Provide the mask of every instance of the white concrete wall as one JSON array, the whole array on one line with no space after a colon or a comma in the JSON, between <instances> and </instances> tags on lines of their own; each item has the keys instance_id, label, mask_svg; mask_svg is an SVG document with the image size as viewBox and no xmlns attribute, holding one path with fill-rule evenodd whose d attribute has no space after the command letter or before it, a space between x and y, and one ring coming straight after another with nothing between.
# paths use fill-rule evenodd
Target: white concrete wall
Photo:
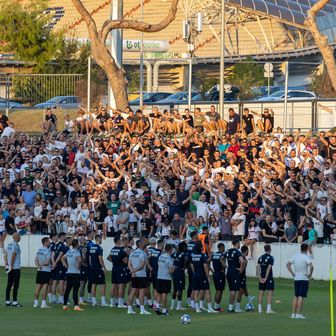
<instances>
[{"instance_id":1,"label":"white concrete wall","mask_svg":"<svg viewBox=\"0 0 336 336\"><path fill-rule=\"evenodd\" d=\"M333 279L336 280L336 248L329 245L318 245L313 248L313 254L314 256L312 260L315 268L313 278L317 280L329 280L330 261L334 271L333 274ZM273 269L274 277L291 278L291 277L287 270L286 265L287 261L295 254L299 251L299 244L273 243L272 245L272 254L274 257L275 263ZM41 238L44 236L36 235L32 235L30 236L22 236L20 244L22 253L21 257L22 267L35 267L34 260L37 250L41 245ZM254 248L254 258L249 261L247 271L248 276L256 276L256 267L257 257L264 253L263 246L265 245L259 242ZM108 254L113 245L113 238L107 238L102 245L104 252L104 260L108 270L111 270L111 263L106 260ZM230 248L232 243L224 241L226 249ZM3 258L1 258L0 265L3 266ZM6 241L7 244L11 239L10 237ZM219 243L215 243L214 250L216 250L215 246Z\"/></svg>"}]
</instances>

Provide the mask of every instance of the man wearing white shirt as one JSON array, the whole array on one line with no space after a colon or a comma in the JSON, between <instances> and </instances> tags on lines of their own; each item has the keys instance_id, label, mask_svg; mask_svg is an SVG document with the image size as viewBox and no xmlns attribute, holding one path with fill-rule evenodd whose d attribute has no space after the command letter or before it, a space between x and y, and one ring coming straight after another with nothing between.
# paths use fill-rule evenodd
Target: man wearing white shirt
<instances>
[{"instance_id":1,"label":"man wearing white shirt","mask_svg":"<svg viewBox=\"0 0 336 336\"><path fill-rule=\"evenodd\" d=\"M10 137L14 134L15 134L14 124L13 123L9 123L9 126L5 127L1 135L1 137L5 137L5 136L9 138Z\"/></svg>"},{"instance_id":2,"label":"man wearing white shirt","mask_svg":"<svg viewBox=\"0 0 336 336\"><path fill-rule=\"evenodd\" d=\"M301 313L303 305L303 301L307 296L309 285L309 281L312 275L314 268L310 258L307 254L308 250L308 245L305 243L301 243L301 252L292 257L290 261L286 265L289 272L294 278L294 282L295 294L293 299L292 312L291 318L300 319L306 319ZM293 270L292 266L294 266L294 270Z\"/></svg>"}]
</instances>

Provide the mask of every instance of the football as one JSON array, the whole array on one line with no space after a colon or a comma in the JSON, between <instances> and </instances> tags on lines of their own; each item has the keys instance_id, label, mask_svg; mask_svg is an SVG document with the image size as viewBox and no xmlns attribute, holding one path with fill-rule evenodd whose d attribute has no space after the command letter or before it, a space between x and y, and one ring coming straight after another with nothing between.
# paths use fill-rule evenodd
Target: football
<instances>
[{"instance_id":1,"label":"football","mask_svg":"<svg viewBox=\"0 0 336 336\"><path fill-rule=\"evenodd\" d=\"M190 324L191 319L190 315L184 314L186 315L181 316L180 322L182 323L180 324Z\"/></svg>"},{"instance_id":2,"label":"football","mask_svg":"<svg viewBox=\"0 0 336 336\"><path fill-rule=\"evenodd\" d=\"M245 310L245 311L250 312L254 311L254 305L252 303L248 303L247 305L246 303Z\"/></svg>"}]
</instances>

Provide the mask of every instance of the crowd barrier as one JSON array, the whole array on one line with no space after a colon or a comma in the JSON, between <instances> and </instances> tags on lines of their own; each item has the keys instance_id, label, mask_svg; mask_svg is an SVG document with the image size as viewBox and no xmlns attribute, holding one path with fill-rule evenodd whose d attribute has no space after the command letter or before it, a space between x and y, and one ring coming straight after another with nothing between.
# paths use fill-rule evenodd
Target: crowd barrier
<instances>
[{"instance_id":1,"label":"crowd barrier","mask_svg":"<svg viewBox=\"0 0 336 336\"><path fill-rule=\"evenodd\" d=\"M329 245L318 245L313 247L313 257L312 261L314 265L314 271L313 278L317 280L329 280L329 276L330 264L335 271L336 269L336 247ZM292 278L286 267L286 263L290 260L292 256L299 252L300 244L274 243L272 245L272 254L274 258L274 262L273 273L275 278ZM21 236L20 246L22 251L21 256L21 263L22 267L35 267L34 261L36 253L41 244L41 240L43 236L37 235ZM247 275L252 277L256 276L256 266L258 257L264 253L263 247L264 243L257 243L254 247L254 258L248 261ZM104 254L104 261L108 270L111 270L111 263L106 260L110 250L114 246L113 238L108 238L103 241L102 245ZM228 250L231 246L231 242L224 241L225 247ZM218 242L213 245L213 250L216 250ZM6 245L13 238L9 237L6 241ZM333 274L333 279L336 280L336 270ZM1 257L0 264L3 267L3 260Z\"/></svg>"}]
</instances>

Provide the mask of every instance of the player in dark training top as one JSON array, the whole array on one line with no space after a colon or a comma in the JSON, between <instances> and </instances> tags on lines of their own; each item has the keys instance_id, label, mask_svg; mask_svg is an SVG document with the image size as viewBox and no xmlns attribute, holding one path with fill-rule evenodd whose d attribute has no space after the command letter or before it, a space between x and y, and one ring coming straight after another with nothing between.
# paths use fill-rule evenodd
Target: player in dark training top
<instances>
[{"instance_id":1,"label":"player in dark training top","mask_svg":"<svg viewBox=\"0 0 336 336\"><path fill-rule=\"evenodd\" d=\"M240 275L243 271L244 260L241 253L239 249L240 248L240 244L239 240L233 240L232 245L233 247L225 252L224 256L226 261L227 267L227 279L230 292L230 296L229 303L228 312L234 312L234 303L238 292L240 288Z\"/></svg>"},{"instance_id":2,"label":"player in dark training top","mask_svg":"<svg viewBox=\"0 0 336 336\"><path fill-rule=\"evenodd\" d=\"M214 297L215 303L214 310L219 311L221 310L220 306L222 298L222 295L225 288L225 260L224 256L225 246L222 242L217 245L217 252L213 252L211 257L213 273L213 280L216 291L215 294L215 299Z\"/></svg>"},{"instance_id":3,"label":"player in dark training top","mask_svg":"<svg viewBox=\"0 0 336 336\"><path fill-rule=\"evenodd\" d=\"M156 242L157 248L153 245L148 247L148 262L151 269L149 278L149 283L150 281L153 285L153 293L154 301L153 305L155 309L157 305L157 285L158 265L158 261L163 249L164 242L161 238ZM153 241L151 237L150 242L151 243L153 243L154 239ZM150 305L151 301L149 304Z\"/></svg>"},{"instance_id":4,"label":"player in dark training top","mask_svg":"<svg viewBox=\"0 0 336 336\"><path fill-rule=\"evenodd\" d=\"M56 303L56 289L58 284L58 294L59 292L57 303L63 303L63 298L65 286L66 273L66 269L62 265L61 258L67 251L65 243L66 235L64 232L58 233L58 241L56 244L52 253L52 269L54 270L52 273L52 291L53 299L52 303Z\"/></svg>"},{"instance_id":5,"label":"player in dark training top","mask_svg":"<svg viewBox=\"0 0 336 336\"><path fill-rule=\"evenodd\" d=\"M190 233L190 241L187 242L187 246L188 264L188 269L187 267L188 275L188 281L187 296L187 300L188 306L191 306L191 308L195 308L191 305L192 299L191 301L192 293L192 271L190 265L191 259L191 255L194 250L195 244L198 239L198 236L196 231L194 231Z\"/></svg>"},{"instance_id":6,"label":"player in dark training top","mask_svg":"<svg viewBox=\"0 0 336 336\"><path fill-rule=\"evenodd\" d=\"M100 294L101 292L101 306L107 306L105 296L106 286L105 277L106 269L103 258L103 250L100 245L101 245L102 239L100 235L95 235L95 244L91 247L89 252L90 268L91 273L92 277L92 305L97 306L96 296L96 292L97 284L101 286Z\"/></svg>"},{"instance_id":7,"label":"player in dark training top","mask_svg":"<svg viewBox=\"0 0 336 336\"><path fill-rule=\"evenodd\" d=\"M118 308L127 308L127 305L124 303L125 287L128 281L126 269L127 261L128 261L127 254L124 247L122 246L120 237L115 237L114 240L115 246L112 248L107 260L111 261L113 266L112 269L112 283L110 295L111 299L110 307L115 307L116 303L118 304Z\"/></svg>"},{"instance_id":8,"label":"player in dark training top","mask_svg":"<svg viewBox=\"0 0 336 336\"><path fill-rule=\"evenodd\" d=\"M195 312L200 313L201 311L199 301L199 297L200 291L204 291L206 300L208 305L207 313L217 313L217 311L213 310L211 302L211 298L209 282L210 282L208 259L206 255L202 252L203 246L201 241L197 241L195 244L194 251L191 255L191 264L190 264L192 272L192 282L193 298L195 306Z\"/></svg>"},{"instance_id":9,"label":"player in dark training top","mask_svg":"<svg viewBox=\"0 0 336 336\"><path fill-rule=\"evenodd\" d=\"M172 310L175 308L176 296L177 298L177 305L176 310L186 310L182 306L182 298L183 292L185 288L185 270L187 266L188 262L187 242L180 242L178 246L178 251L173 254L174 262L174 266L175 268L173 274L173 288L171 305L170 309Z\"/></svg>"},{"instance_id":10,"label":"player in dark training top","mask_svg":"<svg viewBox=\"0 0 336 336\"><path fill-rule=\"evenodd\" d=\"M244 260L243 269L242 273L240 275L240 288L237 297L236 307L235 311L238 312L243 312L240 305L241 303L242 296L245 295L248 300L249 305L250 303L251 305L254 299L254 296L250 296L247 289L246 272L246 270L248 262L247 258L246 258L248 254L248 247L244 245L241 249L241 253Z\"/></svg>"},{"instance_id":11,"label":"player in dark training top","mask_svg":"<svg viewBox=\"0 0 336 336\"><path fill-rule=\"evenodd\" d=\"M264 248L265 254L259 257L257 267L257 273L259 277L259 287L258 308L258 312L262 314L262 304L263 298L265 291L268 291L267 300L267 308L266 313L270 314L275 312L271 308L273 294L274 288L274 282L272 269L274 264L274 259L271 255L271 245L265 245Z\"/></svg>"}]
</instances>

